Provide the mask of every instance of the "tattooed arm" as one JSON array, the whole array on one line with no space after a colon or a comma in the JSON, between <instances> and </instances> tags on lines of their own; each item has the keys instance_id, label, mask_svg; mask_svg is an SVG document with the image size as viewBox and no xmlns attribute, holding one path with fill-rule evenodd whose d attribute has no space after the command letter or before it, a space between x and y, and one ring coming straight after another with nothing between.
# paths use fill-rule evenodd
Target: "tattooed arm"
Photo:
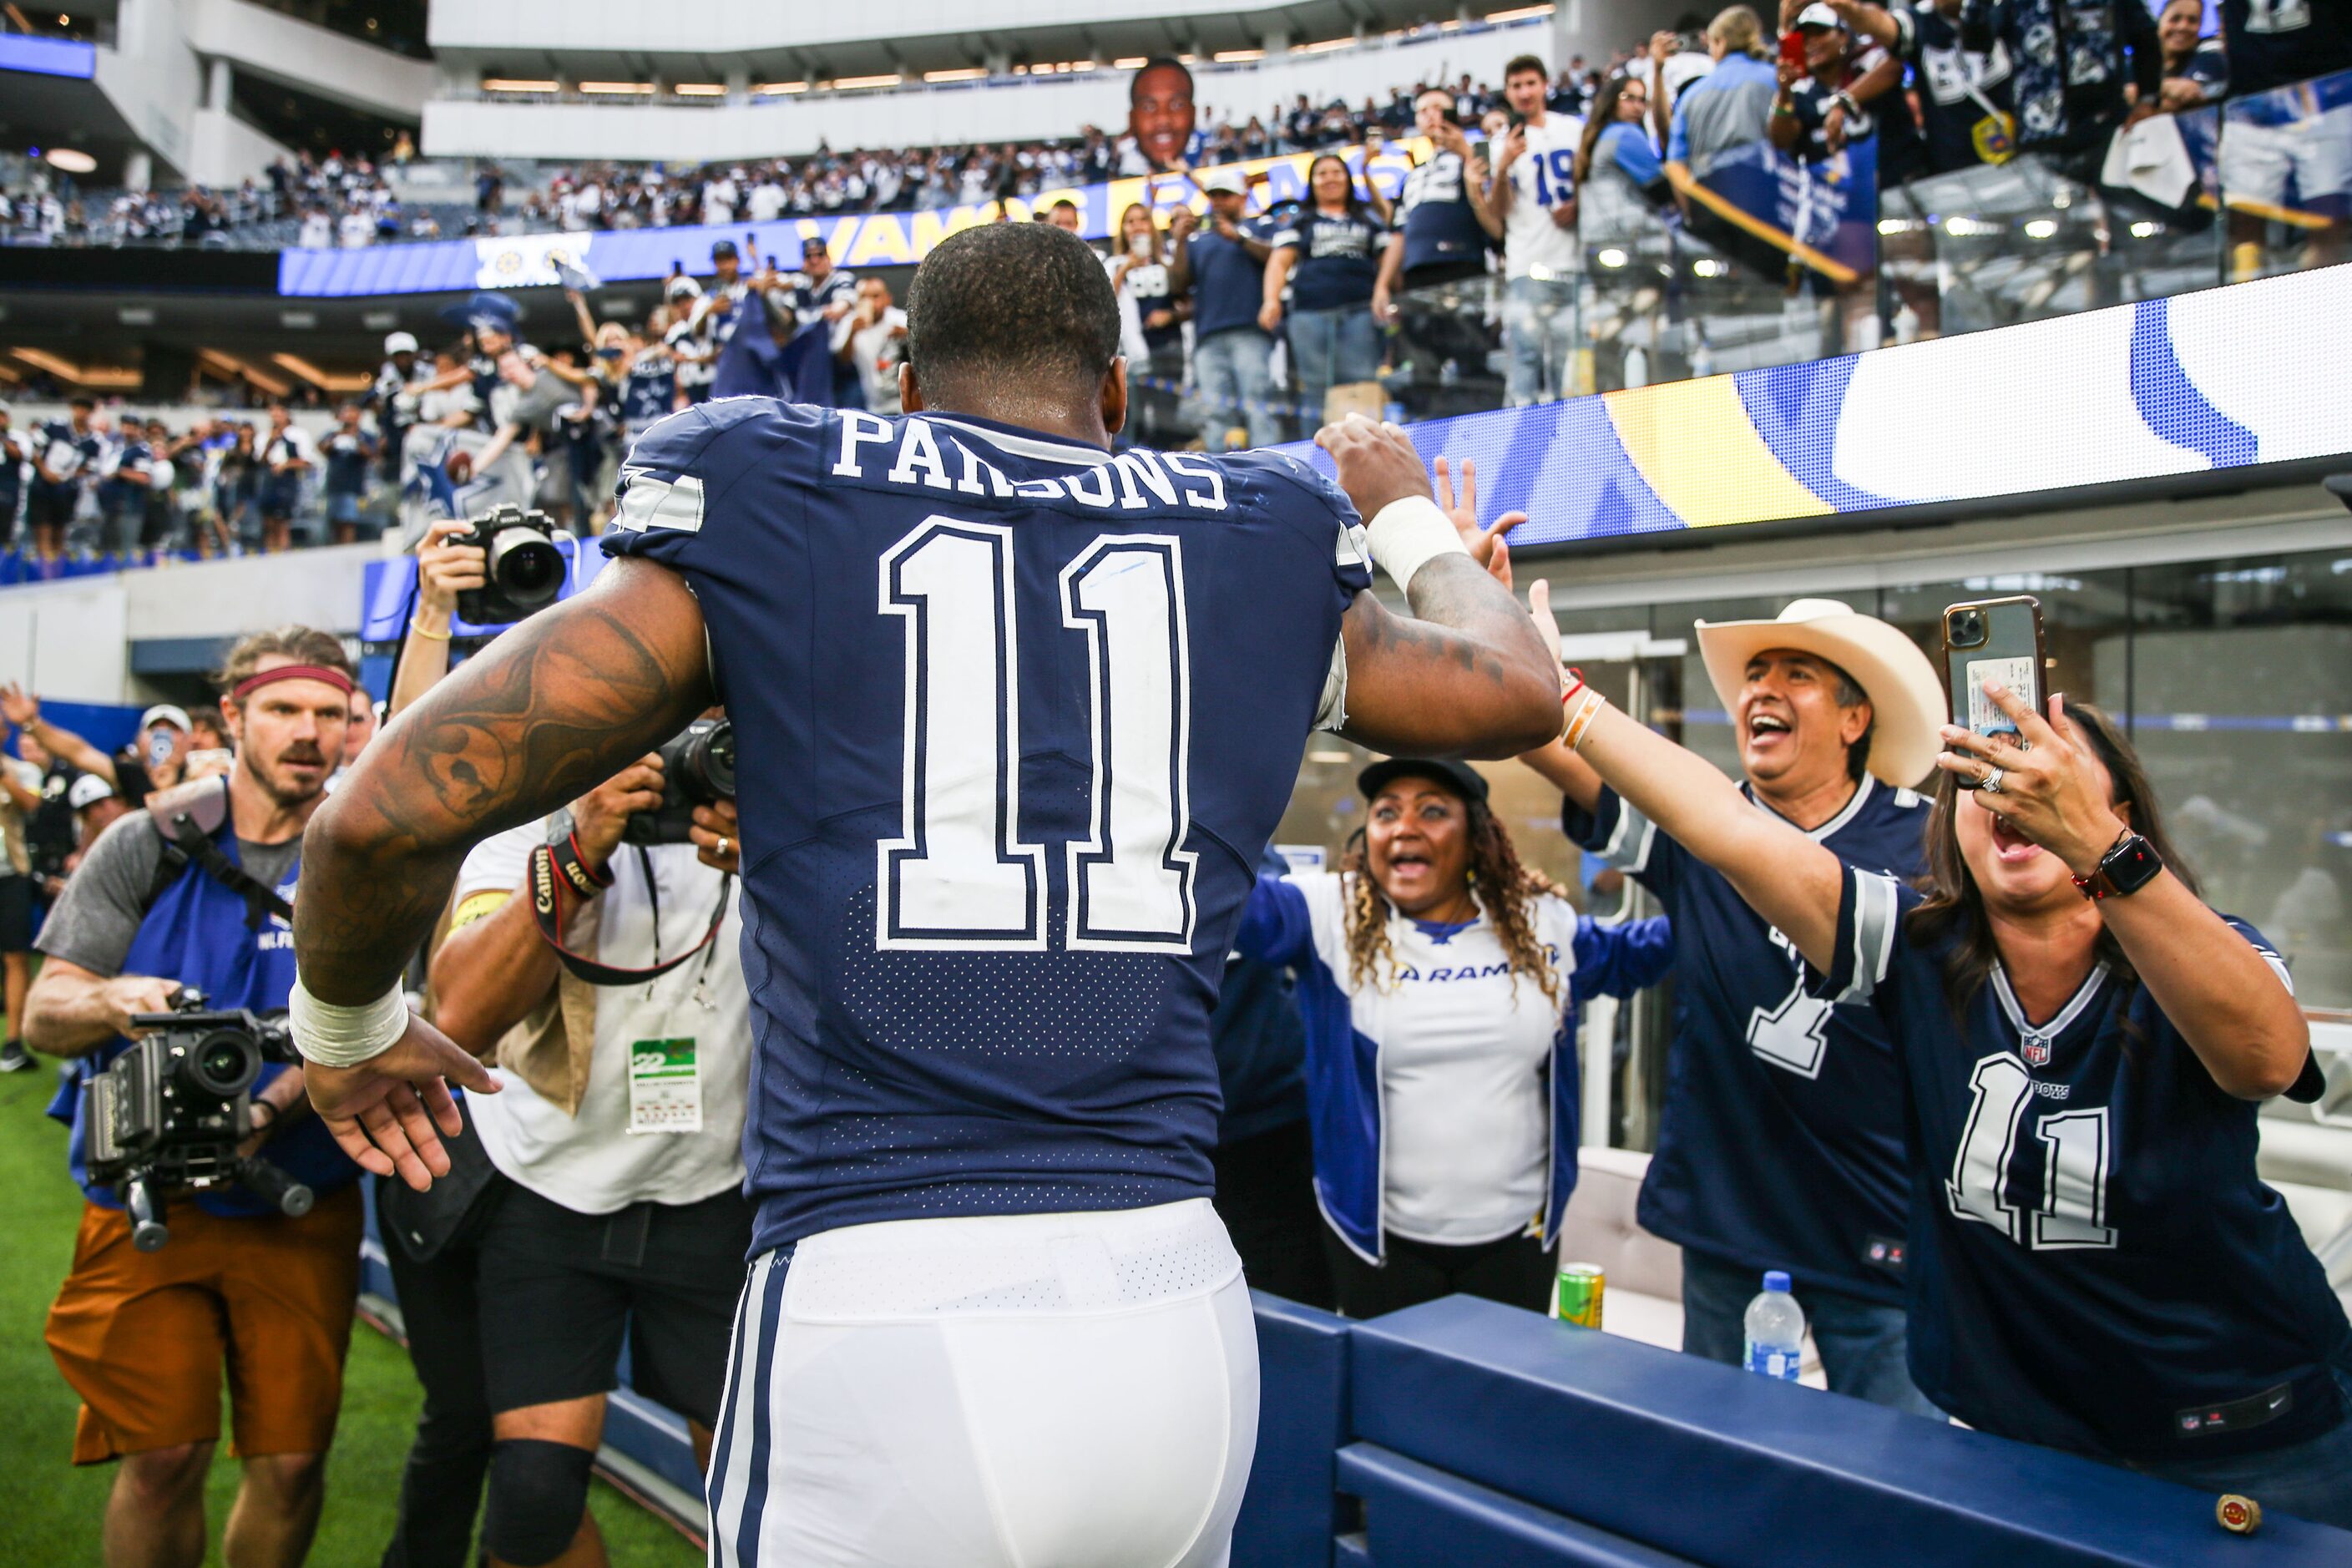
<instances>
[{"instance_id":1,"label":"tattooed arm","mask_svg":"<svg viewBox=\"0 0 2352 1568\"><path fill-rule=\"evenodd\" d=\"M1396 615L1368 592L1359 595L1342 621L1347 670L1345 737L1388 753L1506 758L1556 739L1561 725L1558 664L1511 594L1470 553L1438 554L1415 571L1407 590L1410 616ZM1429 493L1430 480L1410 439L1393 427L1352 420L1327 428L1318 438L1333 454L1339 483L1368 521L1391 501Z\"/></svg>"},{"instance_id":2,"label":"tattooed arm","mask_svg":"<svg viewBox=\"0 0 2352 1568\"><path fill-rule=\"evenodd\" d=\"M293 922L301 983L322 1002L355 1006L383 995L432 930L467 852L486 836L545 816L664 742L713 700L701 611L680 576L653 563L625 559L610 562L587 592L517 626L397 718L310 820L304 842L302 889ZM415 1097L454 1134L444 1077L488 1092L496 1086L472 1059L423 1021L412 1019L408 1035L388 1052L355 1068L310 1068L310 1095L338 1140L365 1168L422 1185L448 1167Z\"/></svg>"}]
</instances>

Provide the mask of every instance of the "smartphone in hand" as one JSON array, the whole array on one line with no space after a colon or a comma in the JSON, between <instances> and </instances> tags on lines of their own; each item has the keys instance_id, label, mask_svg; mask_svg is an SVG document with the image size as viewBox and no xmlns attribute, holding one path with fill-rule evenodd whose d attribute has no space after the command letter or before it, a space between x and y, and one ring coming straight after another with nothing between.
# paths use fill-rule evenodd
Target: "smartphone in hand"
<instances>
[{"instance_id":1,"label":"smartphone in hand","mask_svg":"<svg viewBox=\"0 0 2352 1568\"><path fill-rule=\"evenodd\" d=\"M1807 64L1807 51L1806 41L1801 30L1791 30L1780 35L1779 50L1781 62L1803 71Z\"/></svg>"},{"instance_id":2,"label":"smartphone in hand","mask_svg":"<svg viewBox=\"0 0 2352 1568\"><path fill-rule=\"evenodd\" d=\"M1951 605L1942 614L1943 665L1953 724L1983 734L2017 732L2017 727L1982 691L1985 680L1997 680L2038 711L2045 707L2047 653L2039 600L2028 595ZM1974 782L1961 778L1961 788L1976 788Z\"/></svg>"}]
</instances>

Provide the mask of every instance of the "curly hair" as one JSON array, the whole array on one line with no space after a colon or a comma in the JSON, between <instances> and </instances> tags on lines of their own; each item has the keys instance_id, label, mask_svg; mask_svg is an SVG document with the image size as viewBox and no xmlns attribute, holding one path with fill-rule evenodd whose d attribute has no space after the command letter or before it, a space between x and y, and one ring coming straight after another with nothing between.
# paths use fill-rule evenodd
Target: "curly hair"
<instances>
[{"instance_id":1,"label":"curly hair","mask_svg":"<svg viewBox=\"0 0 2352 1568\"><path fill-rule=\"evenodd\" d=\"M1470 888L1474 898L1493 926L1508 961L1514 994L1520 976L1531 978L1554 1006L1561 1003L1559 977L1534 928L1533 905L1537 897L1562 892L1545 874L1523 865L1507 833L1485 804L1467 800ZM1351 984L1383 990L1392 982L1395 965L1388 929L1393 908L1369 871L1365 835L1360 828L1349 837L1339 870L1345 906Z\"/></svg>"}]
</instances>

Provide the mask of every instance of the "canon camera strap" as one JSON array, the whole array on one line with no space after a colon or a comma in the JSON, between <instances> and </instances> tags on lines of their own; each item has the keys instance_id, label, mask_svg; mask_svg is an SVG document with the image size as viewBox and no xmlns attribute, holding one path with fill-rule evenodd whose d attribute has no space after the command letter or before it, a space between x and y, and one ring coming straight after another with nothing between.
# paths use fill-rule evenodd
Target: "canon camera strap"
<instances>
[{"instance_id":1,"label":"canon camera strap","mask_svg":"<svg viewBox=\"0 0 2352 1568\"><path fill-rule=\"evenodd\" d=\"M617 987L650 981L669 973L709 947L715 940L724 921L734 880L733 873L724 873L709 925L699 941L680 954L646 968L624 968L606 964L568 948L562 938L564 900L583 902L614 883L611 871L593 869L579 853L574 837L568 833L554 844L535 847L529 861L532 912L541 934L567 969L577 978L593 986Z\"/></svg>"}]
</instances>

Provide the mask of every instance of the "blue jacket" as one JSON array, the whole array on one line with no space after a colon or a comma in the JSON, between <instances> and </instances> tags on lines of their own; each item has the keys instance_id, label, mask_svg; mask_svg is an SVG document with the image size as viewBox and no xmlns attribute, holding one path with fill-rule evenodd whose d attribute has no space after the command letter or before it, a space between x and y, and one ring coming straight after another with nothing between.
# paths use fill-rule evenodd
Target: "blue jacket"
<instances>
[{"instance_id":1,"label":"blue jacket","mask_svg":"<svg viewBox=\"0 0 2352 1568\"><path fill-rule=\"evenodd\" d=\"M1234 946L1244 957L1292 966L1299 976L1298 999L1306 1028L1306 1087L1318 1205L1328 1222L1353 1251L1375 1264L1384 1259L1383 1187L1385 1124L1381 1058L1389 991L1354 985L1347 955L1343 897L1336 875L1313 872L1283 879L1261 877L1252 893ZM1537 935L1549 945L1568 991L1547 1069L1550 1150L1546 1194L1538 1220L1542 1237L1554 1237L1576 1182L1580 1081L1575 1046L1580 1003L1597 994L1626 996L1658 982L1671 970L1675 948L1669 921L1660 918L1606 927L1579 914L1562 899L1538 900ZM1391 918L1391 939L1397 963L1390 986L1485 981L1506 972L1472 941L1457 964L1445 960L1454 940L1473 931L1490 943L1483 919L1453 927ZM1464 991L1468 1005L1493 1005L1496 993Z\"/></svg>"}]
</instances>

